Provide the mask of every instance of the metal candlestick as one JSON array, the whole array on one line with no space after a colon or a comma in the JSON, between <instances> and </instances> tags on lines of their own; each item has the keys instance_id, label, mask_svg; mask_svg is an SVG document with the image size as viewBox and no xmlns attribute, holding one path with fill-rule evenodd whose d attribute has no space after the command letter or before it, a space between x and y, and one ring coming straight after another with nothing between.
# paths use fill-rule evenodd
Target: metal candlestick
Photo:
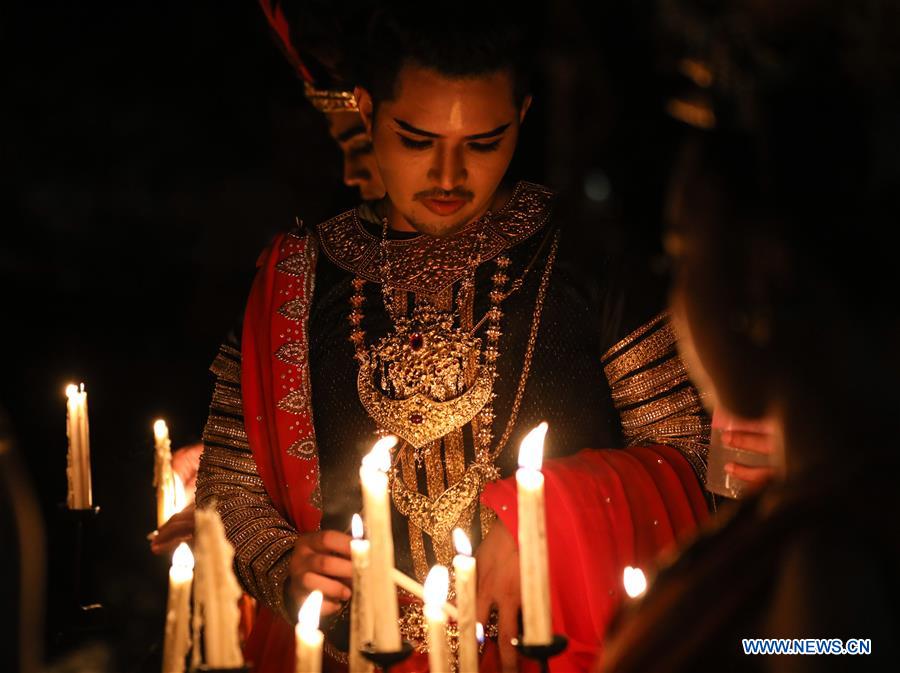
<instances>
[{"instance_id":1,"label":"metal candlestick","mask_svg":"<svg viewBox=\"0 0 900 673\"><path fill-rule=\"evenodd\" d=\"M393 651L385 652L375 650L373 645L370 643L364 646L360 651L363 656L380 668L384 673L388 673L393 666L404 661L410 657L414 649L411 643L404 640L399 651Z\"/></svg>"},{"instance_id":2,"label":"metal candlestick","mask_svg":"<svg viewBox=\"0 0 900 673\"><path fill-rule=\"evenodd\" d=\"M564 635L555 634L551 642L545 645L528 645L523 643L521 637L513 639L512 643L519 653L524 657L538 662L539 664L541 673L549 673L549 659L562 653L566 648L568 644L568 640Z\"/></svg>"}]
</instances>

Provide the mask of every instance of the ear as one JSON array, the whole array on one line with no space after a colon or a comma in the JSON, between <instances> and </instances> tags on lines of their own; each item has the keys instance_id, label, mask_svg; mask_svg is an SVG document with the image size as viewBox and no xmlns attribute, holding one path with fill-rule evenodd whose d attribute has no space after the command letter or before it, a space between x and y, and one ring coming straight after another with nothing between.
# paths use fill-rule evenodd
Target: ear
<instances>
[{"instance_id":1,"label":"ear","mask_svg":"<svg viewBox=\"0 0 900 673\"><path fill-rule=\"evenodd\" d=\"M532 103L533 98L530 94L525 97L521 106L519 114L519 119L521 125L524 121L525 117Z\"/></svg>"},{"instance_id":2,"label":"ear","mask_svg":"<svg viewBox=\"0 0 900 673\"><path fill-rule=\"evenodd\" d=\"M374 109L372 97L367 90L362 87L358 86L354 90L354 95L356 99L360 115L367 132L370 137L372 136L373 126L373 115Z\"/></svg>"}]
</instances>

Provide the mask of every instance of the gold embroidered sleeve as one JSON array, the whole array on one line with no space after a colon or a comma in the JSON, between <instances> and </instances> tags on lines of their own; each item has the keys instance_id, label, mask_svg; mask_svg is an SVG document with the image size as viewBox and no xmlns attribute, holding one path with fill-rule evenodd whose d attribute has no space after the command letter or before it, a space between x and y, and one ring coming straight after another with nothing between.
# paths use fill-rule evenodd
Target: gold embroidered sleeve
<instances>
[{"instance_id":1,"label":"gold embroidered sleeve","mask_svg":"<svg viewBox=\"0 0 900 673\"><path fill-rule=\"evenodd\" d=\"M297 535L296 531L276 510L267 494L251 452L244 426L240 386L240 351L226 344L222 346L211 368L216 378L208 420L203 434L204 447L197 480L197 504L202 507L214 502L222 518L226 533L235 550L235 569L238 579L248 593L290 621L294 618L286 612L283 598L284 584L288 576L290 558Z\"/></svg>"},{"instance_id":2,"label":"gold embroidered sleeve","mask_svg":"<svg viewBox=\"0 0 900 673\"><path fill-rule=\"evenodd\" d=\"M676 350L675 336L666 313L662 313L624 338L607 351L602 358L605 374L610 386L614 405L619 413L623 434L628 445L655 443L673 446L684 455L701 481L705 481L710 424L702 405L699 393L690 382L685 367Z\"/></svg>"}]
</instances>

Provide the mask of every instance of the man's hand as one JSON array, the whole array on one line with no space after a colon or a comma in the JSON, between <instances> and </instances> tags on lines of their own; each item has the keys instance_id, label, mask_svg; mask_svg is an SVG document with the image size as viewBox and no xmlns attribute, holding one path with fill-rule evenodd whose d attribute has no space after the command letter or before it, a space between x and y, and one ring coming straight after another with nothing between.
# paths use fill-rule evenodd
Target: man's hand
<instances>
[{"instance_id":1,"label":"man's hand","mask_svg":"<svg viewBox=\"0 0 900 673\"><path fill-rule=\"evenodd\" d=\"M194 531L194 510L196 506L192 503L183 510L173 515L151 538L151 551L156 555L170 554L182 542L192 542Z\"/></svg>"},{"instance_id":2,"label":"man's hand","mask_svg":"<svg viewBox=\"0 0 900 673\"><path fill-rule=\"evenodd\" d=\"M725 472L746 482L752 488L759 488L769 481L776 473L776 467L771 463L778 446L777 431L773 424L767 421L750 421L734 418L729 416L722 429L721 440L723 445L733 448L761 454L768 456L770 464L765 466L752 466L733 462L725 463Z\"/></svg>"},{"instance_id":3,"label":"man's hand","mask_svg":"<svg viewBox=\"0 0 900 673\"><path fill-rule=\"evenodd\" d=\"M193 502L195 496L197 476L199 468L200 457L204 449L202 442L181 447L172 453L172 469L180 478L184 486L187 502Z\"/></svg>"},{"instance_id":4,"label":"man's hand","mask_svg":"<svg viewBox=\"0 0 900 673\"><path fill-rule=\"evenodd\" d=\"M498 610L499 649L502 669L504 673L517 671L517 651L511 643L512 639L518 636L518 614L521 603L518 549L512 535L498 518L476 552L478 574L477 583L477 619L483 624L487 624L492 606Z\"/></svg>"},{"instance_id":5,"label":"man's hand","mask_svg":"<svg viewBox=\"0 0 900 673\"><path fill-rule=\"evenodd\" d=\"M294 601L294 608L298 608L309 594L317 589L323 592L322 616L336 614L340 609L342 601L347 601L351 597L352 565L350 558L350 548L351 536L333 529L298 535L290 563L290 578L286 591L287 597Z\"/></svg>"}]
</instances>

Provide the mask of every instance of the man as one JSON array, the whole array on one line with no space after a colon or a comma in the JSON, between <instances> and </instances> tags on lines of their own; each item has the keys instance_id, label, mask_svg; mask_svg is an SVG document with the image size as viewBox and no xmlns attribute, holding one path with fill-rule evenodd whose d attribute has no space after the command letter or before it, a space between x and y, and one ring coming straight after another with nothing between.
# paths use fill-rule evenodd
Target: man
<instances>
[{"instance_id":1,"label":"man","mask_svg":"<svg viewBox=\"0 0 900 673\"><path fill-rule=\"evenodd\" d=\"M421 580L434 562L449 564L453 554L449 533L459 525L488 550L480 555L494 576L479 578L479 594L498 609L503 667L515 668L515 651L507 644L515 632L515 544L493 510L478 504L484 485L515 471L517 442L540 420L550 422L545 455L564 456L584 448L662 442L678 448L665 458L701 476L708 423L673 348L675 340L662 315L652 320L623 297L614 265L604 262L593 294L567 262L565 237L552 216L553 192L534 183L502 184L531 102L522 35L499 8L480 6L476 25L465 7L437 18L420 9L397 7L374 16L355 94L386 192L385 198L332 218L312 229L279 237L262 256L238 340L225 343L212 368L217 377L198 484L198 503L216 502L235 550L238 577L263 606L246 655L264 670L289 670L293 654L291 623L299 601L315 588L324 592L324 615L337 615L326 627L326 653L331 660L346 661L345 618L350 576L348 524L361 505L356 476L361 459L380 432L400 436L391 473L393 531L398 567ZM420 603L401 592L403 636L424 649Z\"/></svg>"}]
</instances>

